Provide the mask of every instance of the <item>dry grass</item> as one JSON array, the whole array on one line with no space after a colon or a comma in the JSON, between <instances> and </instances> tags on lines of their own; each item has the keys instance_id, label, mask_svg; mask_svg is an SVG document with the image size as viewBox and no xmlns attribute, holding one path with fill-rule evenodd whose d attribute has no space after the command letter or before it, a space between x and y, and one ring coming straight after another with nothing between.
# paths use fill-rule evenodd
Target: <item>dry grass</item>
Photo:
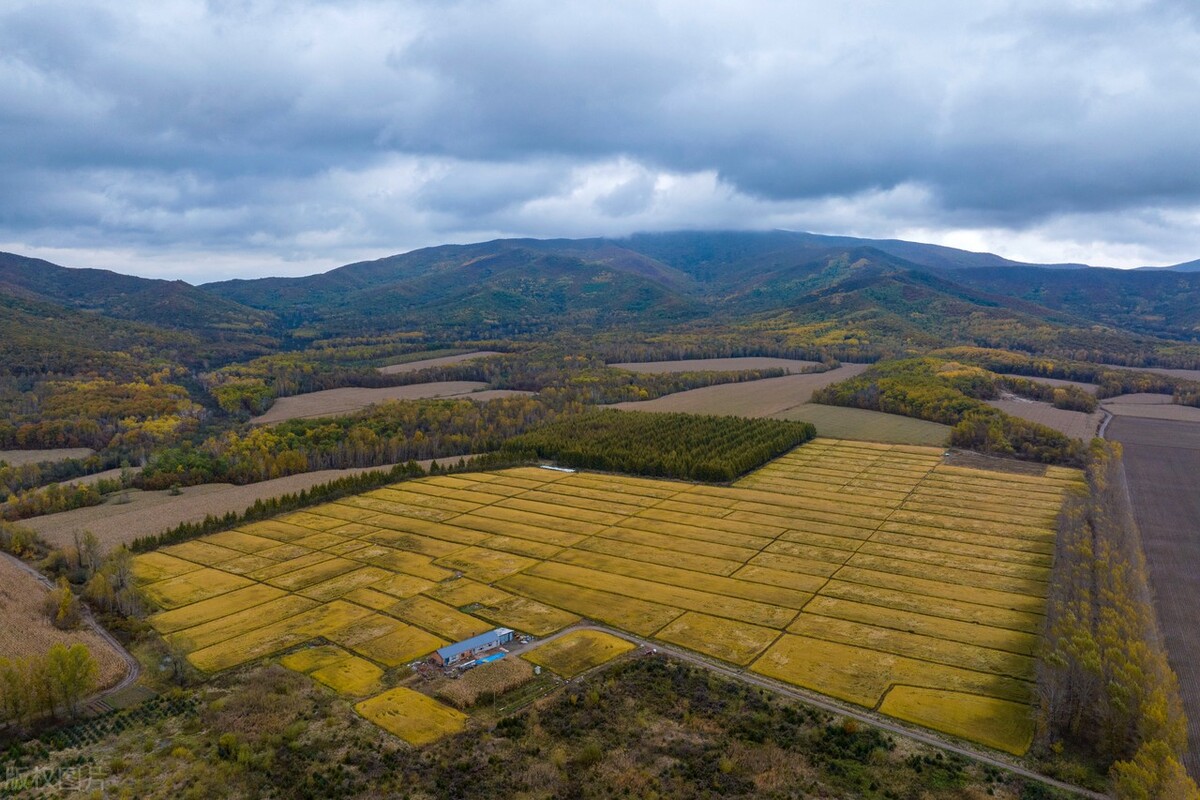
<instances>
[{"instance_id":1,"label":"dry grass","mask_svg":"<svg viewBox=\"0 0 1200 800\"><path fill-rule=\"evenodd\" d=\"M570 678L609 661L635 648L633 643L600 631L581 630L571 632L527 652L523 655L524 659L548 669L565 678Z\"/></svg>"},{"instance_id":2,"label":"dry grass","mask_svg":"<svg viewBox=\"0 0 1200 800\"><path fill-rule=\"evenodd\" d=\"M45 655L54 644L70 646L79 643L86 646L97 664L97 688L106 688L115 684L125 676L127 668L123 659L109 644L91 629L83 628L68 631L60 630L51 623L43 608L48 589L35 578L27 573L5 555L0 555L0 658L17 659Z\"/></svg>"},{"instance_id":3,"label":"dry grass","mask_svg":"<svg viewBox=\"0 0 1200 800\"><path fill-rule=\"evenodd\" d=\"M434 696L460 709L472 708L481 698L495 697L520 686L533 679L533 668L529 662L516 658L504 658L504 659L475 667L455 679L446 679L431 690Z\"/></svg>"}]
</instances>

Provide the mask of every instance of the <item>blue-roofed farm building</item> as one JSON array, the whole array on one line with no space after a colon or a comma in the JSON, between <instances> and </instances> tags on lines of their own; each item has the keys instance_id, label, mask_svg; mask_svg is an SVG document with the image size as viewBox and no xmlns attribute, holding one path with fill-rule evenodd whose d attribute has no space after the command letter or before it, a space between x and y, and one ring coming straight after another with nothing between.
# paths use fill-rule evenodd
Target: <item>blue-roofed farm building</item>
<instances>
[{"instance_id":1,"label":"blue-roofed farm building","mask_svg":"<svg viewBox=\"0 0 1200 800\"><path fill-rule=\"evenodd\" d=\"M499 647L513 640L515 631L507 628L498 628L493 630L441 648L434 653L433 660L440 666L451 666L473 660L477 655L486 653Z\"/></svg>"}]
</instances>

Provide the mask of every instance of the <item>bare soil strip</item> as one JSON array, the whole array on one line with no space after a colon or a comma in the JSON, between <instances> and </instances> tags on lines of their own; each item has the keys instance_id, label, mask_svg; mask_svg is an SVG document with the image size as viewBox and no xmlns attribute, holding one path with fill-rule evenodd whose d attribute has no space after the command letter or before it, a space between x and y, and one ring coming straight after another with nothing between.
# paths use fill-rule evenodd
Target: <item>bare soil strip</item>
<instances>
[{"instance_id":1,"label":"bare soil strip","mask_svg":"<svg viewBox=\"0 0 1200 800\"><path fill-rule=\"evenodd\" d=\"M735 371L780 368L787 370L789 374L797 374L818 366L819 362L770 357L732 357L728 358L692 359L666 361L613 363L607 366L634 372L654 374L699 371Z\"/></svg>"},{"instance_id":2,"label":"bare soil strip","mask_svg":"<svg viewBox=\"0 0 1200 800\"><path fill-rule=\"evenodd\" d=\"M1125 468L1136 520L1140 528L1156 604L1171 665L1179 677L1181 694L1189 720L1189 750L1184 763L1192 776L1200 779L1200 626L1197 622L1197 600L1200 596L1200 488L1200 424L1118 416L1108 427L1108 438L1120 442L1124 449Z\"/></svg>"},{"instance_id":3,"label":"bare soil strip","mask_svg":"<svg viewBox=\"0 0 1200 800\"><path fill-rule=\"evenodd\" d=\"M476 351L463 354L426 359L401 363L380 367L379 372L385 374L394 374L412 372L427 368L454 364L476 359L494 356L503 354L496 351Z\"/></svg>"}]
</instances>

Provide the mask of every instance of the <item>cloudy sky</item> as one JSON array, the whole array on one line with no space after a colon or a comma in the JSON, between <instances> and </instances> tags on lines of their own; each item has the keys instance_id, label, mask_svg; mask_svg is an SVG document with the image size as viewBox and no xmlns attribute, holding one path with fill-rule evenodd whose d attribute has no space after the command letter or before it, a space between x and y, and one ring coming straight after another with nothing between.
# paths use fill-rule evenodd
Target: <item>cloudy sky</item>
<instances>
[{"instance_id":1,"label":"cloudy sky","mask_svg":"<svg viewBox=\"0 0 1200 800\"><path fill-rule=\"evenodd\" d=\"M199 282L237 276L308 273L428 245L512 236L577 237L687 228L773 228L930 241L1038 261L1079 261L1120 267L1200 259L1200 13L1194 0L738 1L568 0L380 0L0 0L0 249L86 266Z\"/></svg>"}]
</instances>

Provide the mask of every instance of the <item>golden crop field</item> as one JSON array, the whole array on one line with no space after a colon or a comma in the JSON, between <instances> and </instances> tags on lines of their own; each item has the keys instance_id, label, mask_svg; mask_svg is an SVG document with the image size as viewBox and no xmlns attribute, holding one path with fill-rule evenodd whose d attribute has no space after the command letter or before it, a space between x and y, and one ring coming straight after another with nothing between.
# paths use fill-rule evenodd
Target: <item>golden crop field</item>
<instances>
[{"instance_id":1,"label":"golden crop field","mask_svg":"<svg viewBox=\"0 0 1200 800\"><path fill-rule=\"evenodd\" d=\"M587 630L577 630L566 634L559 638L527 653L524 658L565 678L570 678L609 661L618 656L633 649L635 645L623 639L601 631Z\"/></svg>"},{"instance_id":2,"label":"golden crop field","mask_svg":"<svg viewBox=\"0 0 1200 800\"><path fill-rule=\"evenodd\" d=\"M220 670L314 644L333 643L353 661L301 670L345 693L371 684L367 674L409 663L450 642L500 625L541 637L588 619L1010 752L1023 753L1033 732L1028 703L1055 539L1054 520L1066 489L1082 480L1074 469L1049 468L1040 476L945 465L939 448L816 439L728 486L527 468L432 477L399 484L138 556L136 571L149 596L164 609L150 620L203 670ZM368 712L396 726L382 705Z\"/></svg>"}]
</instances>

